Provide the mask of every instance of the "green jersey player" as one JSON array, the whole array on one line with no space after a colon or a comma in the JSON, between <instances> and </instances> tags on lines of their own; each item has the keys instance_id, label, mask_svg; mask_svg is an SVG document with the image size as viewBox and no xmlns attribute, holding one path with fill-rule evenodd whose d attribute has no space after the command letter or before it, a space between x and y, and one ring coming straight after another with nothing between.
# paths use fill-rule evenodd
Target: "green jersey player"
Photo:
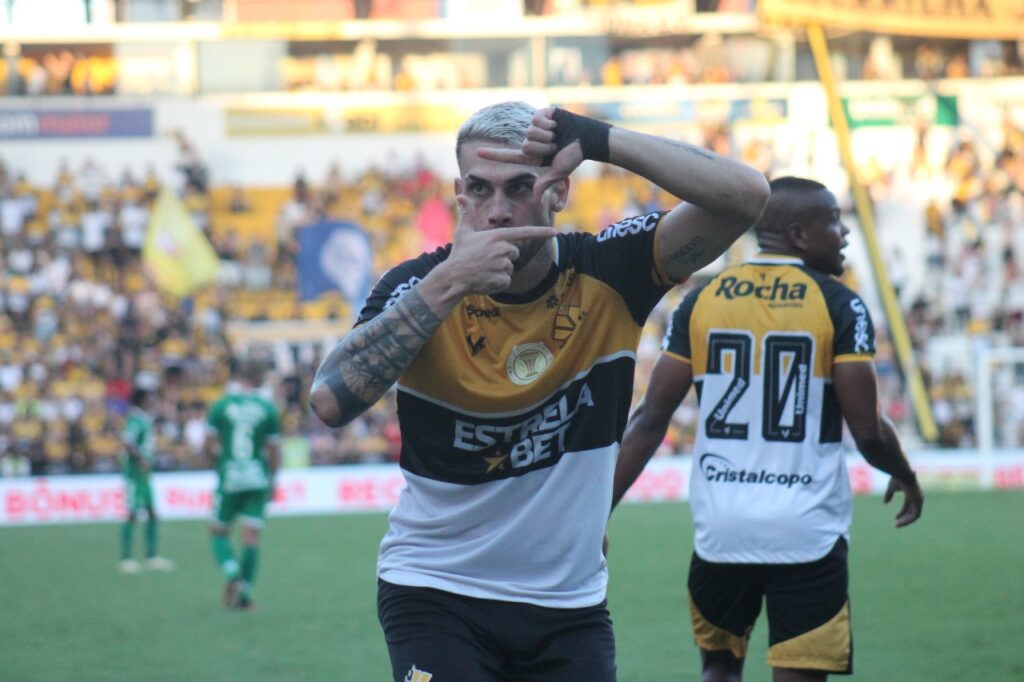
<instances>
[{"instance_id":1,"label":"green jersey player","mask_svg":"<svg viewBox=\"0 0 1024 682\"><path fill-rule=\"evenodd\" d=\"M207 441L208 452L216 455L215 466L218 480L210 529L214 555L226 581L224 605L232 609L248 609L252 607L252 589L257 565L260 533L264 523L264 507L272 495L274 476L279 464L279 444L280 422L278 411L273 403L256 392L262 381L262 368L257 362L245 361L236 374L237 383L210 407L207 420L210 430ZM237 516L242 527L242 546L241 561L236 560L229 538L230 527Z\"/></svg>"},{"instance_id":2,"label":"green jersey player","mask_svg":"<svg viewBox=\"0 0 1024 682\"><path fill-rule=\"evenodd\" d=\"M150 478L154 454L153 420L147 413L153 397L151 392L137 387L131 395L131 407L125 421L122 439L124 446L122 465L125 483L125 498L126 518L121 528L121 559L118 569L125 573L137 573L140 569L140 564L133 556L134 525L138 517L145 511L147 520L146 529L146 566L158 570L171 570L174 566L173 562L159 556L157 550L158 543L157 520Z\"/></svg>"}]
</instances>

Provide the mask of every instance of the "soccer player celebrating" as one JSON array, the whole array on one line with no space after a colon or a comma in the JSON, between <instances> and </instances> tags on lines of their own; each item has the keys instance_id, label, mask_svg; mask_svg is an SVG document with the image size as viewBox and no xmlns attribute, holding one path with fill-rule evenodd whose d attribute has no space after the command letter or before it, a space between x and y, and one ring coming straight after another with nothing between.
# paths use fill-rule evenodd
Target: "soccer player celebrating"
<instances>
[{"instance_id":1,"label":"soccer player celebrating","mask_svg":"<svg viewBox=\"0 0 1024 682\"><path fill-rule=\"evenodd\" d=\"M614 637L605 599L607 570L602 551L615 459L630 403L636 350L646 316L668 288L719 256L759 215L769 193L764 177L754 169L699 148L620 128L561 110L510 102L483 108L461 125L455 147L461 176L455 180L459 217L452 244L401 264L386 273L369 296L353 330L326 356L314 380L310 405L327 425L343 426L374 403L397 381L402 450L400 462L406 482L379 551L378 609L396 680L615 680ZM683 200L670 211L631 217L609 227L600 234L559 234L551 227L568 200L569 176L585 159L611 164L644 177Z\"/></svg>"},{"instance_id":2,"label":"soccer player celebrating","mask_svg":"<svg viewBox=\"0 0 1024 682\"><path fill-rule=\"evenodd\" d=\"M246 610L253 607L252 591L258 562L260 536L264 521L264 508L272 495L274 477L279 465L279 445L280 421L277 408L272 402L257 393L263 378L262 365L254 360L246 360L236 367L236 383L210 407L207 420L210 431L207 440L207 452L215 456L215 466L218 480L210 529L213 553L225 579L224 603L227 608ZM229 537L231 526L237 516L242 528L242 550L240 563L235 557Z\"/></svg>"},{"instance_id":3,"label":"soccer player celebrating","mask_svg":"<svg viewBox=\"0 0 1024 682\"><path fill-rule=\"evenodd\" d=\"M646 395L628 422L615 475L613 502L619 501L661 443L672 415L693 384L698 385L699 421L689 493L696 534L689 575L690 615L706 682L740 680L749 634L765 600L767 607L770 646L768 656L775 682L821 682L830 674L852 672L852 658L847 563L851 500L842 436L844 418L866 462L892 476L884 500L903 490L904 502L895 522L898 528L914 522L921 514L923 495L891 424L880 416L873 362L875 339L869 312L860 298L835 278L842 273L847 233L834 195L816 181L786 176L772 181L770 200L755 228L760 251L753 259L727 269L686 296L675 313Z\"/></svg>"},{"instance_id":4,"label":"soccer player celebrating","mask_svg":"<svg viewBox=\"0 0 1024 682\"><path fill-rule=\"evenodd\" d=\"M131 406L125 421L122 437L124 448L122 459L122 470L124 477L126 518L121 528L121 559L118 566L122 573L137 573L142 566L133 556L134 527L139 515L146 513L145 543L145 567L157 570L173 570L175 563L158 555L158 523L150 477L154 456L153 420L149 414L153 393L142 388L134 388L130 400Z\"/></svg>"}]
</instances>

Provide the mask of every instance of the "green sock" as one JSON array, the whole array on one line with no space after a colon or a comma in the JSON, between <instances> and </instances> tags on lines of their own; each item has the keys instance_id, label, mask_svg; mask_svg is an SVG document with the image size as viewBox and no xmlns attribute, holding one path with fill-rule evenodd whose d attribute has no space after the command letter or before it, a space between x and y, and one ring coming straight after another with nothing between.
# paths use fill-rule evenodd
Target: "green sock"
<instances>
[{"instance_id":1,"label":"green sock","mask_svg":"<svg viewBox=\"0 0 1024 682\"><path fill-rule=\"evenodd\" d=\"M231 547L230 541L227 536L214 534L212 537L212 545L215 558L222 572L227 580L233 580L239 576L239 565L234 556Z\"/></svg>"},{"instance_id":2,"label":"green sock","mask_svg":"<svg viewBox=\"0 0 1024 682\"><path fill-rule=\"evenodd\" d=\"M132 555L133 531L133 523L131 520L127 520L122 524L121 531L121 556L122 560L130 559Z\"/></svg>"},{"instance_id":3,"label":"green sock","mask_svg":"<svg viewBox=\"0 0 1024 682\"><path fill-rule=\"evenodd\" d=\"M247 582L250 586L254 583L254 579L258 563L258 558L259 548L255 545L246 545L243 549L241 565L241 576L243 580Z\"/></svg>"},{"instance_id":4,"label":"green sock","mask_svg":"<svg viewBox=\"0 0 1024 682\"><path fill-rule=\"evenodd\" d=\"M147 558L155 557L158 554L157 549L157 540L158 536L157 529L157 520L151 516L147 519L146 534Z\"/></svg>"}]
</instances>

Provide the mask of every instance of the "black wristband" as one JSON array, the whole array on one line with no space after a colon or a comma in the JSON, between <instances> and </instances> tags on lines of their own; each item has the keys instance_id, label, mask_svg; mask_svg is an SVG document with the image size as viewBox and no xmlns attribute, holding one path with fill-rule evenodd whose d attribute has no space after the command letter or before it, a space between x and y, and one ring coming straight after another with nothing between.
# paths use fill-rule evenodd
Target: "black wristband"
<instances>
[{"instance_id":1,"label":"black wristband","mask_svg":"<svg viewBox=\"0 0 1024 682\"><path fill-rule=\"evenodd\" d=\"M611 125L602 121L572 113L560 108L556 108L552 117L556 124L554 142L557 148L555 153L543 158L541 166L550 166L556 154L574 141L579 140L584 158L595 161L608 162L610 153L609 148L609 137Z\"/></svg>"}]
</instances>

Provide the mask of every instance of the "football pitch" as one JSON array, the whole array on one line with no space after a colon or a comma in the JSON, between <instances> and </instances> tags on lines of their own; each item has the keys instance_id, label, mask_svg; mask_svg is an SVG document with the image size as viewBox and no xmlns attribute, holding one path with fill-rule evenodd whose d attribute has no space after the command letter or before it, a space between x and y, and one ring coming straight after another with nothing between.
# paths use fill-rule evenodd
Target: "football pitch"
<instances>
[{"instance_id":1,"label":"football pitch","mask_svg":"<svg viewBox=\"0 0 1024 682\"><path fill-rule=\"evenodd\" d=\"M387 524L384 514L365 515L270 519L265 535L254 612L229 613L220 606L221 585L202 522L170 522L162 524L162 553L179 563L176 572L122 575L117 572L118 530L113 524L0 528L0 681L87 680L244 680L248 682L296 680L387 681L391 677L376 615L374 566L377 544ZM962 493L929 494L921 521L899 532L891 526L896 506L883 507L880 498L856 498L851 554L855 674L847 679L874 682L1015 681L1024 679L1024 492ZM685 503L622 506L611 522L609 603L616 630L620 681L698 680L698 656L690 638L684 588L692 531ZM763 616L753 633L745 680L770 680L764 661L767 635Z\"/></svg>"}]
</instances>

